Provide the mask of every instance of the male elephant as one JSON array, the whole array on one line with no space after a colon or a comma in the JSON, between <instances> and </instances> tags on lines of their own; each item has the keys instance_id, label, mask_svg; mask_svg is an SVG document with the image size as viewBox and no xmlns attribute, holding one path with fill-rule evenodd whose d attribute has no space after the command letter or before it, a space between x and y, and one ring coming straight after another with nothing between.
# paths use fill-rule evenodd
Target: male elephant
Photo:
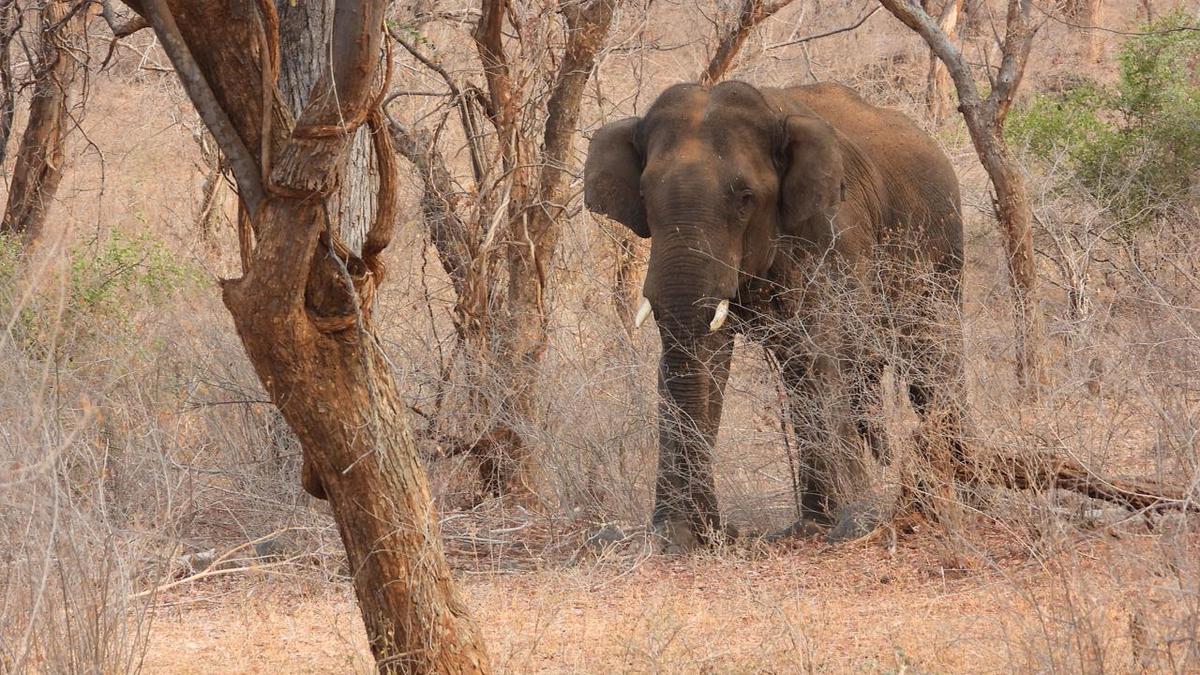
<instances>
[{"instance_id":1,"label":"male elephant","mask_svg":"<svg viewBox=\"0 0 1200 675\"><path fill-rule=\"evenodd\" d=\"M612 217L652 243L638 325L653 311L661 336L659 454L653 523L670 548L687 549L716 542L725 536L714 489L712 449L720 421L735 332L760 341L782 372L801 451L799 474L804 520L832 527L831 538L851 537L862 531L866 490L866 446L887 462L887 440L871 408L878 405L881 374L886 364L902 357L909 396L927 428L937 428L948 456L958 457L963 388L960 279L963 259L959 187L952 165L934 142L902 114L870 105L845 86L826 84L777 89L727 81L709 89L693 84L678 84L664 91L644 116L612 122L592 137L585 169L585 203L590 210ZM866 319L830 305L847 292L877 300L878 313ZM867 350L856 344L863 322L879 325L894 347Z\"/></svg>"}]
</instances>

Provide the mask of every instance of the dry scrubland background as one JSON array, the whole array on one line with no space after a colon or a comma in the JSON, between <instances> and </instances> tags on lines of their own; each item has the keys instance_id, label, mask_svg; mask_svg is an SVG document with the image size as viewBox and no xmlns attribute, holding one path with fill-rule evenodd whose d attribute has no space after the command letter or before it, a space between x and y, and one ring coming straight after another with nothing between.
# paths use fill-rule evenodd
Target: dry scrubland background
<instances>
[{"instance_id":1,"label":"dry scrubland background","mask_svg":"<svg viewBox=\"0 0 1200 675\"><path fill-rule=\"evenodd\" d=\"M67 173L54 205L44 255L20 262L11 243L0 256L0 619L0 668L47 670L343 670L369 667L335 529L324 507L299 489L299 449L257 383L220 301L215 280L238 269L228 191L208 232L196 225L205 166L196 117L150 35L139 34L121 44L114 64L100 73L93 58ZM613 229L575 208L565 228L551 290L552 339L542 370L539 419L531 429L538 502L476 502L469 459L442 456L436 441L422 436L453 562L497 664L505 670L983 670L1195 672L1200 666L1200 580L1194 520L1129 514L1063 494L991 493L959 527L832 549L814 541L676 560L644 557L636 536L598 557L583 542L605 522L634 535L647 519L655 462L654 389L657 337L652 327L628 337L615 314ZM1026 154L1037 215L1049 385L1035 403L1015 387L1007 282L985 179L959 119L933 129L924 115L926 51L917 37L881 10L856 31L788 48L769 45L847 25L874 5L800 0L764 24L745 46L731 75L762 86L828 80L850 84L873 102L904 110L929 128L955 163L963 186L968 253L965 320L971 408L981 438L992 447L1062 451L1110 475L1139 475L1194 486L1197 476L1200 245L1193 194L1182 194L1148 227L1121 229L1110 206L1071 184L1063 156ZM643 112L665 85L697 76L715 39L711 18L729 21L728 2L660 1L623 10L586 97L576 170L592 131L608 120ZM418 219L418 186L404 164L406 200L376 316L403 390L415 408L433 410L451 358L453 294ZM791 523L793 505L777 383L751 344L738 352L717 449L719 491L726 514L742 530L761 531ZM1021 102L1081 81L1115 82L1121 34L1100 34L1101 60L1091 62L1079 32L1047 20L1035 44ZM427 43L452 70L473 63L465 28L444 22L426 27ZM1124 31L1139 24L1143 5L1121 0L1104 7L1103 24ZM976 64L996 58L987 14L965 41ZM402 60L393 85L413 91L440 89L427 73ZM391 105L393 116L414 123L431 112L437 100L414 96ZM227 553L220 575L163 588ZM899 439L912 418L898 398L884 408ZM449 383L439 415L462 417L465 397ZM94 26L92 56L102 56L107 42ZM418 436L429 421L413 414Z\"/></svg>"}]
</instances>

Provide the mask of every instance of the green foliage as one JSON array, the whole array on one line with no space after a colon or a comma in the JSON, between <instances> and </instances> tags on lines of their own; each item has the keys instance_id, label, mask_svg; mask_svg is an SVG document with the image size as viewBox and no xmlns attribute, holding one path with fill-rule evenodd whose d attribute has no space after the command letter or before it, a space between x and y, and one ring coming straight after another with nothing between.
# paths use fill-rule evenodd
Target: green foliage
<instances>
[{"instance_id":1,"label":"green foliage","mask_svg":"<svg viewBox=\"0 0 1200 675\"><path fill-rule=\"evenodd\" d=\"M1129 39L1118 53L1119 75L1115 87L1105 88L1085 81L1056 94L1041 94L1013 113L1007 131L1010 142L1026 146L1031 153L1046 160L1063 161L1072 176L1093 198L1108 206L1115 220L1127 229L1142 227L1194 199L1191 191L1200 157L1200 32L1176 29L1192 23L1188 16L1177 12L1143 28L1147 34Z\"/></svg>"},{"instance_id":2,"label":"green foliage","mask_svg":"<svg viewBox=\"0 0 1200 675\"><path fill-rule=\"evenodd\" d=\"M81 348L103 336L123 338L136 333L139 317L145 317L145 310L164 305L176 292L196 285L201 277L198 271L182 263L159 242L146 235L131 236L115 232L99 241L71 249L63 278L49 273L36 282L38 288L19 305L19 279L30 270L21 259L19 242L12 238L0 238L0 315L7 323L15 310L14 337L33 353L44 356L53 351L60 357L65 352Z\"/></svg>"},{"instance_id":3,"label":"green foliage","mask_svg":"<svg viewBox=\"0 0 1200 675\"><path fill-rule=\"evenodd\" d=\"M144 235L131 238L118 233L114 233L94 248L84 247L73 250L71 256L71 305L79 311L107 320L127 319L131 310L141 306L161 304L175 291L196 278L195 273L177 261L172 253L160 243Z\"/></svg>"}]
</instances>

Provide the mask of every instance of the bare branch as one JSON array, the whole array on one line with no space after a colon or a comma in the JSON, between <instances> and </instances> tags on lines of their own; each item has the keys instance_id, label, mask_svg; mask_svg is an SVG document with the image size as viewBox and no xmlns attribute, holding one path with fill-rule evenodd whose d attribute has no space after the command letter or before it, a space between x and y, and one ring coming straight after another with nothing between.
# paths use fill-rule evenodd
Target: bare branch
<instances>
[{"instance_id":1,"label":"bare branch","mask_svg":"<svg viewBox=\"0 0 1200 675\"><path fill-rule=\"evenodd\" d=\"M852 31L860 27L878 11L881 7L876 6L851 25L822 33L797 39L769 45L766 49L772 49L801 44L843 33Z\"/></svg>"},{"instance_id":2,"label":"bare branch","mask_svg":"<svg viewBox=\"0 0 1200 675\"><path fill-rule=\"evenodd\" d=\"M474 114L470 108L470 100L462 91L448 71L439 64L423 54L394 28L389 28L389 35L417 60L440 76L447 86L453 99L453 103L459 111L461 121L467 140L474 178L477 184L481 183L487 171L487 164L480 142L480 132L476 127Z\"/></svg>"},{"instance_id":3,"label":"bare branch","mask_svg":"<svg viewBox=\"0 0 1200 675\"><path fill-rule=\"evenodd\" d=\"M101 15L112 32L115 40L126 37L151 26L145 17L138 15L123 19L118 17L112 6L111 0L104 0L101 4Z\"/></svg>"},{"instance_id":4,"label":"bare branch","mask_svg":"<svg viewBox=\"0 0 1200 675\"><path fill-rule=\"evenodd\" d=\"M698 79L701 85L709 86L722 79L732 64L737 54L752 30L762 22L789 4L793 0L780 0L769 4L762 0L744 0L736 23L725 30L709 63Z\"/></svg>"},{"instance_id":5,"label":"bare branch","mask_svg":"<svg viewBox=\"0 0 1200 675\"><path fill-rule=\"evenodd\" d=\"M185 41L165 0L145 0L141 7L177 72L185 89L207 127L219 144L233 171L240 198L246 206L250 214L256 214L264 199L264 192L258 163L246 146L226 112L222 107Z\"/></svg>"}]
</instances>

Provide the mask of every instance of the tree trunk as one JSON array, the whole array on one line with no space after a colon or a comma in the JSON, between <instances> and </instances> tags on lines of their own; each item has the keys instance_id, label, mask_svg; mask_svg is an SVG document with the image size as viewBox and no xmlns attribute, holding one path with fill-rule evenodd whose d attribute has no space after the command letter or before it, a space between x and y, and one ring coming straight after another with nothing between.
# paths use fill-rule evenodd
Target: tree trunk
<instances>
[{"instance_id":1,"label":"tree trunk","mask_svg":"<svg viewBox=\"0 0 1200 675\"><path fill-rule=\"evenodd\" d=\"M937 56L933 49L929 49L929 64L927 76L927 110L930 120L939 125L953 109L950 74L946 67ZM955 40L958 23L964 0L946 0L946 3L938 18L938 25L950 40Z\"/></svg>"},{"instance_id":2,"label":"tree trunk","mask_svg":"<svg viewBox=\"0 0 1200 675\"><path fill-rule=\"evenodd\" d=\"M383 272L379 256L390 240L395 214L396 174L378 103L380 41L385 11L384 0L338 4L328 31L304 46L313 62L327 58L293 121L292 108L300 98L288 98L277 87L278 72L301 73L280 66L281 51L296 49L303 39L297 32L280 41L278 11L273 4L237 1L226 3L144 0L133 7L148 17L192 100L234 171L240 198L258 243L243 253L245 276L223 282L223 298L258 376L303 446L306 490L327 498L339 527L370 644L381 672L485 673L490 669L480 635L453 587L428 486L414 446L393 375L372 328L371 305ZM346 159L365 119L379 176L370 216L342 223L339 190L346 182ZM356 223L365 224L360 256L347 249L340 234Z\"/></svg>"},{"instance_id":3,"label":"tree trunk","mask_svg":"<svg viewBox=\"0 0 1200 675\"><path fill-rule=\"evenodd\" d=\"M296 3L289 0L281 0L276 3L281 24L279 89L294 115L298 116L306 103L315 83L328 68L327 53L321 48L332 29L334 8L331 0ZM336 194L339 235L349 250L357 256L360 252L374 214L375 196L379 188L379 177L374 162L368 130L364 125L355 132L348 154L342 164L342 187Z\"/></svg>"},{"instance_id":4,"label":"tree trunk","mask_svg":"<svg viewBox=\"0 0 1200 675\"><path fill-rule=\"evenodd\" d=\"M12 65L10 45L20 25L15 0L0 0L0 167L3 167L7 157L7 149L14 119L16 90L12 75Z\"/></svg>"},{"instance_id":5,"label":"tree trunk","mask_svg":"<svg viewBox=\"0 0 1200 675\"><path fill-rule=\"evenodd\" d=\"M440 531L424 471L419 462L393 375L364 314L343 330L330 331L322 320L345 314L316 314L331 307L299 307L280 301L290 295L284 268L308 270L324 218L319 204L273 198L264 208L260 240L249 274L225 285L224 298L254 368L304 448L309 484L329 500L343 541L366 631L381 672L488 672L487 657L478 631L453 586L441 542ZM327 284L342 284L336 271L325 270ZM305 229L304 239L279 231ZM341 288L326 288L331 299Z\"/></svg>"},{"instance_id":6,"label":"tree trunk","mask_svg":"<svg viewBox=\"0 0 1200 675\"><path fill-rule=\"evenodd\" d=\"M1102 0L1069 0L1064 7L1064 12L1067 16L1077 27L1082 42L1081 57L1093 62L1100 61L1102 54L1101 31L1097 29L1100 25L1102 4Z\"/></svg>"},{"instance_id":7,"label":"tree trunk","mask_svg":"<svg viewBox=\"0 0 1200 675\"><path fill-rule=\"evenodd\" d=\"M1017 341L1015 350L1017 380L1024 387L1031 388L1043 383L1043 368L1040 358L1042 338L1042 328L1037 298L1037 281L1032 232L1033 214L1024 175L998 129L977 131L971 129L971 135L981 137L976 143L980 158L995 189L995 212L1001 227L1007 260L1010 285L1013 294Z\"/></svg>"},{"instance_id":8,"label":"tree trunk","mask_svg":"<svg viewBox=\"0 0 1200 675\"><path fill-rule=\"evenodd\" d=\"M65 159L65 143L68 134L77 121L70 118L75 85L81 70L80 56L85 55L81 43L86 20L86 9L69 0L48 0L40 14L40 44L35 83L31 97L28 121L14 165L6 211L0 225L0 233L20 234L27 243L40 238L45 222L46 211L54 196L63 174Z\"/></svg>"}]
</instances>

